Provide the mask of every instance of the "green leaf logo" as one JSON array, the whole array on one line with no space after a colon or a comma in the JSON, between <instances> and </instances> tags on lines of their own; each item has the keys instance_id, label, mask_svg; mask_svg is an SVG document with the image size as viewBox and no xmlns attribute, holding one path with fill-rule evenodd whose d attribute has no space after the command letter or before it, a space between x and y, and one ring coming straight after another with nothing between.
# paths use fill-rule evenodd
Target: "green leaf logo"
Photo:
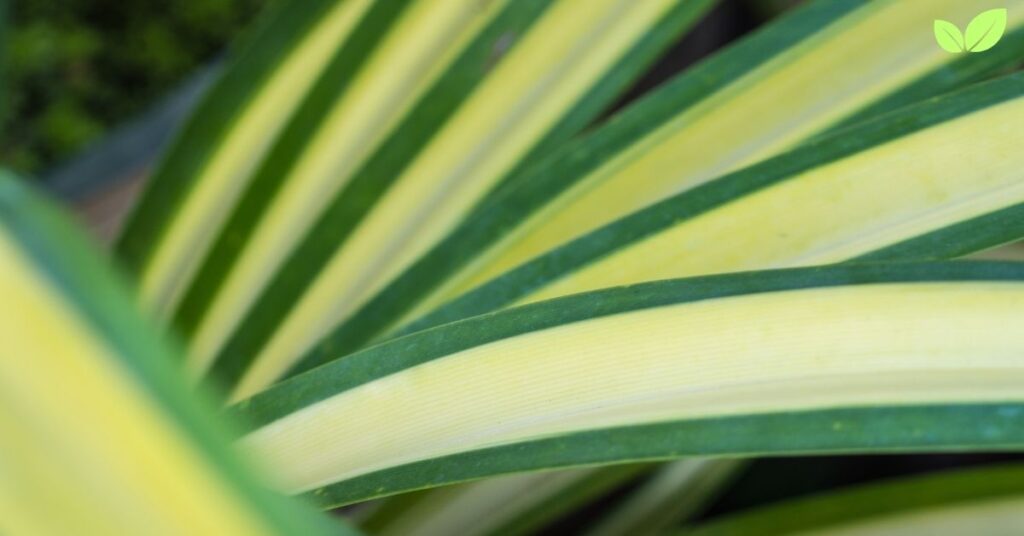
<instances>
[{"instance_id":1,"label":"green leaf logo","mask_svg":"<svg viewBox=\"0 0 1024 536\"><path fill-rule=\"evenodd\" d=\"M1006 30L1008 13L1006 8L988 10L978 15L968 24L966 33L962 33L958 27L949 21L941 20L934 20L934 33L939 46L948 52L956 54L966 52L982 52L990 49L996 45L1002 37Z\"/></svg>"}]
</instances>

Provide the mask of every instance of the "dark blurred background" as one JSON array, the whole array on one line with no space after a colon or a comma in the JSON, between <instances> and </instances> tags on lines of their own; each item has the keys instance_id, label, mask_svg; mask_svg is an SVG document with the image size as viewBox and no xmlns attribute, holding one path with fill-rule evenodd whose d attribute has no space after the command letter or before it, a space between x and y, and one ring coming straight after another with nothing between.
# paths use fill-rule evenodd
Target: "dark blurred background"
<instances>
[{"instance_id":1,"label":"dark blurred background","mask_svg":"<svg viewBox=\"0 0 1024 536\"><path fill-rule=\"evenodd\" d=\"M227 51L257 16L275 0L13 0L10 4L3 49L5 62L0 150L0 165L39 181L44 188L71 205L102 240L109 241L118 229L148 173L178 125L217 74ZM696 30L676 44L610 111L619 108L678 72L802 0L721 0L720 5Z\"/></svg>"},{"instance_id":2,"label":"dark blurred background","mask_svg":"<svg viewBox=\"0 0 1024 536\"><path fill-rule=\"evenodd\" d=\"M0 163L27 176L47 175L116 128L139 118L164 101L189 90L189 81L215 62L261 10L276 0L16 0L10 2L5 47L5 124L0 137ZM799 1L794 0L725 0L697 33L670 51L659 65L621 100L625 103L697 60Z\"/></svg>"},{"instance_id":3,"label":"dark blurred background","mask_svg":"<svg viewBox=\"0 0 1024 536\"><path fill-rule=\"evenodd\" d=\"M140 113L203 64L214 59L268 0L15 0L10 3L5 62L8 105L6 123L0 142L0 159L7 166L27 175L37 175L65 160L119 124Z\"/></svg>"}]
</instances>

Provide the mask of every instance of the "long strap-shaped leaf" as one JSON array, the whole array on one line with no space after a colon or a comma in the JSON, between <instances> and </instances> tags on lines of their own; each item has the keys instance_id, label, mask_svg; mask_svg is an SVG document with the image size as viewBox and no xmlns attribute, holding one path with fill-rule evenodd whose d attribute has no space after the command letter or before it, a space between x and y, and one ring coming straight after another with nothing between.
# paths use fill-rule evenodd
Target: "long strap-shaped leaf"
<instances>
[{"instance_id":1,"label":"long strap-shaped leaf","mask_svg":"<svg viewBox=\"0 0 1024 536\"><path fill-rule=\"evenodd\" d=\"M355 303L373 278L397 265L390 260L432 243L422 235L441 232L523 160L534 158L585 127L682 29L692 25L713 1L641 0L408 1L380 0L372 4L283 128L283 133L239 189L238 202L222 196L217 215L191 223L182 216L173 224L209 248L178 249L181 262L152 261L143 274L143 289L160 307L174 309L174 323L191 341L192 367L200 372L215 362L214 374L230 384L265 347L269 355L300 352L304 345L294 340L295 323L287 324L278 338L270 339L288 311L307 319L301 326L302 335L326 331L339 314L339 304ZM190 203L212 202L197 191L188 198ZM180 268L191 259L200 259L194 270ZM338 297L327 303L313 299L325 295ZM379 241L382 235L395 243L389 247ZM307 318L324 326L315 330ZM211 176L200 181L224 182ZM175 249L161 244L158 252Z\"/></svg>"},{"instance_id":2,"label":"long strap-shaped leaf","mask_svg":"<svg viewBox=\"0 0 1024 536\"><path fill-rule=\"evenodd\" d=\"M587 536L612 536L622 534L637 536L663 534L666 529L677 526L699 514L718 498L726 486L744 466L742 461L717 459L711 462L699 459L685 459L663 465L651 478L641 485L586 532Z\"/></svg>"},{"instance_id":3,"label":"long strap-shaped leaf","mask_svg":"<svg viewBox=\"0 0 1024 536\"><path fill-rule=\"evenodd\" d=\"M226 217L224 206L230 206L245 187L261 158L328 64L358 64L366 48L358 42L342 47L358 22L372 23L364 17L371 0L312 0L284 2L270 11L235 53L231 67L204 99L168 153L133 212L116 247L122 262L140 278L142 298L156 308L165 308L198 255L210 244L212 230Z\"/></svg>"},{"instance_id":4,"label":"long strap-shaped leaf","mask_svg":"<svg viewBox=\"0 0 1024 536\"><path fill-rule=\"evenodd\" d=\"M646 202L691 187L729 169L784 148L832 122L842 111L887 94L891 98L868 111L872 113L950 86L949 80L962 80L957 74L969 73L979 59L957 60L937 49L926 31L919 40L915 28L930 25L932 9L964 10L964 3L875 2L856 10L858 2L817 2L760 32L681 77L616 118L610 124L544 160L515 180L517 186L489 199L456 230L324 340L305 366L345 354L406 319L411 319L569 237L558 234L563 227L577 234L639 206L638 195ZM571 201L594 187L613 200L598 207L592 203ZM900 68L876 69L881 57L899 58ZM583 227L565 227L547 220L579 222ZM814 100L828 95L828 106L813 106ZM528 228L540 233L537 239L526 239ZM480 300L478 312L494 306ZM501 260L494 259L506 247L512 248ZM1005 66L1012 53L996 62ZM892 45L903 49L874 50ZM526 249L511 246L521 243Z\"/></svg>"},{"instance_id":5,"label":"long strap-shaped leaf","mask_svg":"<svg viewBox=\"0 0 1024 536\"><path fill-rule=\"evenodd\" d=\"M489 479L460 486L451 486L391 498L381 509L360 525L366 532L381 536L444 536L454 534L473 536L532 534L560 516L597 499L652 469L652 464L627 464L606 468L589 468L566 471L527 473Z\"/></svg>"},{"instance_id":6,"label":"long strap-shaped leaf","mask_svg":"<svg viewBox=\"0 0 1024 536\"><path fill-rule=\"evenodd\" d=\"M702 107L659 128L627 149L633 154L614 154L553 203L546 203L537 220L519 225L515 235L505 234L501 254L473 269L479 273L464 284L484 281L618 217L795 144L816 127L820 128L843 116L847 109L906 90L906 84L917 86L924 71L952 61L950 55L935 50L932 36L916 29L940 13L970 15L975 8L960 2L871 2L799 43L794 59L760 79L740 80L737 87L724 87L714 95L725 100L708 111ZM1017 13L1013 27L1024 25L1024 14ZM707 130L693 128L693 124L708 125ZM733 92L743 93L732 100L727 97Z\"/></svg>"},{"instance_id":7,"label":"long strap-shaped leaf","mask_svg":"<svg viewBox=\"0 0 1024 536\"><path fill-rule=\"evenodd\" d=\"M942 89L952 87L964 81L975 79L1000 68L1017 55L1020 44L1009 42L1024 39L1024 31L1019 30L1005 38L1004 47L996 51L999 55L968 56L927 76L856 114L842 124L851 124L927 97ZM1020 213L1022 209L1018 207L1014 210L1000 211L983 220L967 222L956 227L962 228L963 236L952 236L948 233L933 233L914 241L904 243L872 253L871 258L939 258L970 253L979 248L1004 240L1008 229L1007 225L1019 227L1024 218ZM416 522L403 524L401 530L412 533L429 533L428 527L433 527L452 518L443 512L462 508L474 511L461 517L479 528L477 521L483 513L502 509L508 500L495 495L495 505L487 506L475 499L476 508L465 508L463 497L482 495L483 491L501 486L503 480L499 479L464 485L452 491L447 488L430 492L440 504L432 501L430 509L420 508L413 514L404 511L397 519L403 522L414 518ZM658 519L668 519L674 509L683 507L696 490L687 489L677 497L672 497L673 508L664 508L647 497L644 488L630 505L600 528L611 533L623 532L627 523L635 522L652 528ZM581 478L594 470L571 470L549 475L553 479L568 480L574 476ZM723 462L716 463L694 462L694 471L721 470ZM667 487L662 483L652 483L653 492L667 493ZM535 497L543 495L545 488L534 489L530 496ZM675 475L669 466L665 469L666 475ZM658 512L650 512L644 508L659 508ZM638 531L637 525L628 530ZM686 466L689 461L677 462ZM681 480L679 485L689 485ZM462 531L470 530L467 525Z\"/></svg>"},{"instance_id":8,"label":"long strap-shaped leaf","mask_svg":"<svg viewBox=\"0 0 1024 536\"><path fill-rule=\"evenodd\" d=\"M740 513L679 532L688 536L716 536L757 534L767 536L790 534L853 535L972 534L1015 534L1024 522L1024 468L1017 463L905 478L826 493Z\"/></svg>"},{"instance_id":9,"label":"long strap-shaped leaf","mask_svg":"<svg viewBox=\"0 0 1024 536\"><path fill-rule=\"evenodd\" d=\"M939 450L967 446L991 448L1019 446L1024 439L1020 426L1024 344L1020 330L1007 329L1024 315L1024 265L955 263L844 266L751 273L642 284L549 301L470 319L390 341L283 382L235 408L257 427L241 443L281 470L281 482L292 491L313 491L323 505L344 503L400 491L521 470L692 455L907 449ZM369 423L389 422L385 431Z\"/></svg>"},{"instance_id":10,"label":"long strap-shaped leaf","mask_svg":"<svg viewBox=\"0 0 1024 536\"><path fill-rule=\"evenodd\" d=\"M0 312L0 338L3 342L0 370L0 530L6 534L137 534L157 532L184 534L316 534L333 532L313 511L304 512L263 490L228 448L220 422L213 422L175 371L170 349L133 311L127 294L114 282L109 270L84 243L74 226L5 173L0 174L0 292L4 302Z\"/></svg>"},{"instance_id":11,"label":"long strap-shaped leaf","mask_svg":"<svg viewBox=\"0 0 1024 536\"><path fill-rule=\"evenodd\" d=\"M608 509L586 532L595 536L613 534L653 534L691 518L714 500L742 463L735 460L684 459L657 467L653 464L631 464L525 473L493 478L399 495L382 500L382 505L373 507L372 514L359 522L360 528L375 535L400 535L419 536L457 534L468 536L527 534L534 533L642 477L646 477L622 501Z\"/></svg>"},{"instance_id":12,"label":"long strap-shaped leaf","mask_svg":"<svg viewBox=\"0 0 1024 536\"><path fill-rule=\"evenodd\" d=\"M629 464L516 474L399 495L382 500L382 505L372 507L372 514L359 522L359 528L376 535L403 535L416 536L457 534L471 536L526 534L533 533L642 477L647 477L628 496L612 507L586 533L595 535L655 533L691 518L719 494L723 486L743 464L735 460L685 459L657 467L653 464Z\"/></svg>"},{"instance_id":13,"label":"long strap-shaped leaf","mask_svg":"<svg viewBox=\"0 0 1024 536\"><path fill-rule=\"evenodd\" d=\"M1008 209L995 211L990 215L955 225L940 232L927 234L918 239L902 242L892 247L885 247L861 258L868 259L897 259L901 258L914 259L952 257L974 252L978 249L1005 241L1008 238L1022 233L1021 226L1024 221L1024 208L1018 205ZM657 516L644 516L649 519Z\"/></svg>"},{"instance_id":14,"label":"long strap-shaped leaf","mask_svg":"<svg viewBox=\"0 0 1024 536\"><path fill-rule=\"evenodd\" d=\"M374 41L361 53L365 64L341 73L329 72L314 89L260 169L206 257L175 316L175 325L187 336L194 336L191 346L192 367L201 371L208 367L252 302L261 296L256 290L268 282L298 240L317 220L335 196L349 205L357 197L366 211L375 188L383 189L386 184L377 173L369 173L375 181L353 176L381 139L391 132L406 132L413 140L437 127L486 71L483 66L493 58L495 41L505 34L518 34L544 10L544 2L528 2L510 10L511 16L502 17L479 37L474 36L495 14L494 8L482 13L470 2L445 2L440 11L426 17L423 12L433 10L430 2L414 2L405 17L397 18L395 7L379 1L371 15L389 19L394 26L373 31ZM357 213L348 213L330 220L333 236L341 240ZM468 39L477 45L469 61L458 55ZM376 165L392 165L402 158L393 150ZM333 250L318 241L319 251L305 254L310 266L316 254ZM288 286L302 285L305 278L295 277ZM277 311L287 311L290 307L281 301ZM240 342L232 348L249 354ZM421 112L403 117L410 107ZM345 195L355 188L357 196Z\"/></svg>"},{"instance_id":15,"label":"long strap-shaped leaf","mask_svg":"<svg viewBox=\"0 0 1024 536\"><path fill-rule=\"evenodd\" d=\"M1018 23L1016 28L1003 37L1000 47L991 50L992 54L976 54L964 56L873 103L857 112L830 128L826 133L849 126L947 92L968 84L982 81L996 74L1009 72L1019 57L1024 43L1024 28Z\"/></svg>"},{"instance_id":16,"label":"long strap-shaped leaf","mask_svg":"<svg viewBox=\"0 0 1024 536\"><path fill-rule=\"evenodd\" d=\"M656 279L770 267L840 261L866 255L880 258L949 257L1004 243L1024 235L1024 165L1011 161L1019 122L1008 117L1024 118L1024 76L1015 75L894 113L855 128L851 128L668 199L552 251L464 295L404 328L409 332L514 304L599 288ZM379 317L369 314L340 328L305 358L298 371L337 357L348 349L344 344L379 325ZM415 277L389 290L378 303L384 308L401 302L401 291L412 290ZM522 197L510 195L507 203L514 206Z\"/></svg>"},{"instance_id":17,"label":"long strap-shaped leaf","mask_svg":"<svg viewBox=\"0 0 1024 536\"><path fill-rule=\"evenodd\" d=\"M902 242L893 246L889 246L860 257L856 260L907 260L940 259L955 257L972 253L995 244L1001 243L1012 237L1024 234L1024 206L1016 205L1008 209L998 210L988 215L945 228L941 232L929 233L918 238ZM650 521L659 517L656 515L644 515L643 519ZM719 466L722 462L711 462L710 469Z\"/></svg>"}]
</instances>

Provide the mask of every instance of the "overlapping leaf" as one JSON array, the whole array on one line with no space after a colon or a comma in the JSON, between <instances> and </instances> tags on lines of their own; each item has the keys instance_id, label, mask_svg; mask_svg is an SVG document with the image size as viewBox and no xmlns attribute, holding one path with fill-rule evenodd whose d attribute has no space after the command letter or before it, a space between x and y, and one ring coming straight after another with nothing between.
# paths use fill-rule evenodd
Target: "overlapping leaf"
<instances>
[{"instance_id":1,"label":"overlapping leaf","mask_svg":"<svg viewBox=\"0 0 1024 536\"><path fill-rule=\"evenodd\" d=\"M540 163L517 178L517 186L492 197L450 235L313 349L298 370L342 355L448 302L449 311L470 302L474 313L492 310L498 303L480 296L499 281L508 282L506 271L546 266L588 239L565 242L641 206L709 182L698 195L717 189L721 203L746 191L726 192L727 187L710 182L716 175L779 150L842 119L844 106L856 117L877 113L950 86L938 83L972 71L935 48L928 40L879 39L889 24L895 36L939 6L929 4L875 2L858 10L855 2L819 2L775 24L690 71L635 106L604 127ZM878 71L875 61L856 62L871 55L864 48L882 42L906 43L908 64ZM697 274L715 270L705 264L692 270L664 256L683 253L676 242L659 250L663 271L643 278ZM541 282L531 274L502 289L518 295ZM623 283L622 279L595 277L590 288ZM661 212L668 219L683 217L675 208ZM746 269L779 265L759 263L751 257ZM721 245L743 248L739 241L721 239ZM828 106L814 107L815 98L829 99ZM433 319L458 318L440 312ZM590 245L608 239L590 237ZM648 262L640 256L631 257L639 263ZM547 296L565 293L554 288Z\"/></svg>"},{"instance_id":2,"label":"overlapping leaf","mask_svg":"<svg viewBox=\"0 0 1024 536\"><path fill-rule=\"evenodd\" d=\"M227 446L225 426L184 384L167 345L131 306L128 294L115 282L108 266L84 242L73 225L5 172L0 175L0 291L6 301L0 311L0 334L5 346L0 362L0 428L0 531L10 534L83 534L150 533L155 526L166 532L208 534L320 534L349 532L270 493Z\"/></svg>"},{"instance_id":3,"label":"overlapping leaf","mask_svg":"<svg viewBox=\"0 0 1024 536\"><path fill-rule=\"evenodd\" d=\"M1013 533L1024 521L1021 505L1024 500L1024 469L1018 463L952 471L937 474L905 478L820 494L729 516L678 533L695 536L717 536L751 534L775 535L801 533L840 535L915 534Z\"/></svg>"},{"instance_id":4,"label":"overlapping leaf","mask_svg":"<svg viewBox=\"0 0 1024 536\"><path fill-rule=\"evenodd\" d=\"M256 427L240 441L275 467L284 486L329 506L405 491L518 471L697 455L1020 447L1021 339L999 326L1020 322L1021 268L994 264L850 266L640 284L654 279L831 262L953 257L1018 238L1024 231L1024 165L1014 144L1024 117L1024 78L1017 75L885 115L903 106L987 76L1015 62L1024 43L1024 10L1010 10L1005 41L986 54L946 55L923 29L941 14L959 20L974 13L964 2L856 2L821 0L759 31L674 80L599 127L579 135L655 55L714 2L603 0L510 1L327 0L283 8L255 37L172 150L119 246L121 255L140 278L142 298L188 340L192 372L210 372L239 398L260 391L290 370L301 373L234 408ZM962 47L987 48L992 37L970 25ZM465 523L457 513L419 519L427 526ZM616 285L630 286L551 301L545 300Z\"/></svg>"},{"instance_id":5,"label":"overlapping leaf","mask_svg":"<svg viewBox=\"0 0 1024 536\"><path fill-rule=\"evenodd\" d=\"M996 54L955 58L936 49L929 39L877 39L878 35L900 35L937 12L968 13L962 3L816 2L675 80L604 127L562 149L558 147L583 129L676 34L694 23L712 2L590 2L581 10L579 0L508 2L449 1L441 3L351 0L310 4L268 23L238 61L169 155L118 248L141 277L144 300L167 313L190 344L190 366L198 373L208 368L227 387L242 382L234 396L251 393L279 377L306 352L309 364L346 353L546 250L631 211L790 146L871 109L872 113L951 88L1006 65L1024 40L1009 40ZM275 99L275 84L294 79L287 100ZM312 344L341 324L320 350ZM881 69L877 57L901 58ZM1007 25L1015 33L1023 20L1012 18Z\"/></svg>"},{"instance_id":6,"label":"overlapping leaf","mask_svg":"<svg viewBox=\"0 0 1024 536\"><path fill-rule=\"evenodd\" d=\"M241 443L280 470L282 482L292 491L306 491L326 506L402 491L522 470L684 456L910 449L1015 448L1020 446L1022 341L1017 331L1004 329L1021 315L1023 267L1015 264L929 264L856 265L743 274L642 284L549 301L453 323L381 344L281 383L235 408L257 427ZM386 430L368 423L388 421Z\"/></svg>"}]
</instances>

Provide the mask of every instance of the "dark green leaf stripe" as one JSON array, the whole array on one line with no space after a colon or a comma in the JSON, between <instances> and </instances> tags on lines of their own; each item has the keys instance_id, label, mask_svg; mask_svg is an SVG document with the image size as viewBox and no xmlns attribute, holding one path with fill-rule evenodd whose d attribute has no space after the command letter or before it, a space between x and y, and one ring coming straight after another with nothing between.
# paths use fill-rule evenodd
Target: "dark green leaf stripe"
<instances>
[{"instance_id":1,"label":"dark green leaf stripe","mask_svg":"<svg viewBox=\"0 0 1024 536\"><path fill-rule=\"evenodd\" d=\"M175 365L172 348L135 310L130 296L114 275L114 271L89 244L77 225L6 172L0 171L0 226L16 240L26 256L48 280L76 308L75 313L108 344L123 365L175 422L182 427L227 479L237 484L238 488L281 533L299 531L318 534L325 532L324 521L283 501L260 486L226 444L225 422L212 419L204 397L187 388ZM344 530L339 525L334 532Z\"/></svg>"},{"instance_id":2,"label":"dark green leaf stripe","mask_svg":"<svg viewBox=\"0 0 1024 536\"><path fill-rule=\"evenodd\" d=\"M548 328L626 312L731 296L834 286L905 282L970 281L1015 281L1024 279L1024 263L947 262L937 263L853 264L731 274L652 282L595 291L536 303L471 318L390 340L285 380L257 395L234 406L230 411L255 427L264 425L344 391L423 363L488 343Z\"/></svg>"},{"instance_id":3,"label":"dark green leaf stripe","mask_svg":"<svg viewBox=\"0 0 1024 536\"><path fill-rule=\"evenodd\" d=\"M527 0L511 3L467 48L394 130L393 134L361 168L330 204L276 273L215 359L211 373L215 379L229 385L240 376L258 350L272 335L274 327L280 322L341 244L393 182L494 66L494 46L506 35L522 35L550 4L552 0ZM326 104L311 102L305 122L293 124L302 141L285 143L273 154L222 233L188 292L176 316L176 327L187 336L197 327L211 303L216 290L225 279L250 235L250 231L274 196L288 170L302 154L306 140L315 130Z\"/></svg>"},{"instance_id":4,"label":"dark green leaf stripe","mask_svg":"<svg viewBox=\"0 0 1024 536\"><path fill-rule=\"evenodd\" d=\"M502 479L494 479L464 486L448 487L401 495L390 498L359 523L360 528L371 534L402 534L414 527L420 532L429 531L435 534L513 535L532 534L554 521L649 473L655 468L655 464L623 464L598 470L559 471L513 475ZM482 524L478 518L465 515L467 509L490 514ZM485 493L486 500L481 500L477 492Z\"/></svg>"},{"instance_id":5,"label":"dark green leaf stripe","mask_svg":"<svg viewBox=\"0 0 1024 536\"><path fill-rule=\"evenodd\" d=\"M308 33L332 7L346 0L306 0L298 2L281 2L264 15L258 25L234 51L230 67L204 98L176 138L131 215L115 247L119 257L132 274L140 273L152 255L177 211L195 185L195 181L214 154L219 144L225 137L261 87Z\"/></svg>"},{"instance_id":6,"label":"dark green leaf stripe","mask_svg":"<svg viewBox=\"0 0 1024 536\"><path fill-rule=\"evenodd\" d=\"M751 68L793 43L787 39L806 37L855 5L851 2L838 4L823 2L782 21L777 28L771 27L715 57L643 100L600 130L570 145L548 159L542 159L535 169L526 169L512 180L519 191L499 193L481 203L460 228L430 251L307 354L304 360L293 369L294 373L346 354L387 332L399 318L489 247L516 228L519 223L567 190L571 184L627 148L637 139L661 125L669 118L699 101L704 91L711 92L741 75L740 68ZM1003 52L998 58L957 61L893 93L892 97L857 115L858 119L888 111L914 99L922 98L971 81L1009 63ZM457 314L445 317L443 313L402 332L463 317L454 310L448 310ZM490 311L489 304L477 302L472 314ZM827 10L844 9L842 13Z\"/></svg>"},{"instance_id":7,"label":"dark green leaf stripe","mask_svg":"<svg viewBox=\"0 0 1024 536\"><path fill-rule=\"evenodd\" d=\"M923 260L935 260L960 257L1016 241L1024 237L1024 202L991 213L961 222L915 238L900 242L854 259L856 261Z\"/></svg>"},{"instance_id":8,"label":"dark green leaf stripe","mask_svg":"<svg viewBox=\"0 0 1024 536\"><path fill-rule=\"evenodd\" d=\"M512 535L535 534L546 525L595 501L642 475L651 471L653 467L649 464L623 464L600 471L596 471L558 493L549 497L535 507L512 518L506 523L489 532L495 535Z\"/></svg>"},{"instance_id":9,"label":"dark green leaf stripe","mask_svg":"<svg viewBox=\"0 0 1024 536\"><path fill-rule=\"evenodd\" d=\"M904 478L825 493L753 510L714 520L681 533L690 536L718 536L748 534L757 534L767 536L787 534L814 529L824 529L851 523L861 522L890 515L910 514L918 510L945 508L1004 498L1024 497L1024 466L1018 463L952 471L929 475Z\"/></svg>"},{"instance_id":10,"label":"dark green leaf stripe","mask_svg":"<svg viewBox=\"0 0 1024 536\"><path fill-rule=\"evenodd\" d=\"M659 534L701 514L714 504L746 466L741 460L720 458L714 460L688 459L662 464L659 470L610 511L587 533L591 536L615 536L621 534L652 535Z\"/></svg>"},{"instance_id":11,"label":"dark green leaf stripe","mask_svg":"<svg viewBox=\"0 0 1024 536\"><path fill-rule=\"evenodd\" d=\"M885 452L953 452L965 450L1005 451L1024 449L1024 403L910 406L895 408L845 408L691 420L589 431L565 436L479 450L409 464L372 473L314 490L307 497L326 508L412 490L528 470L642 461L668 460L688 456L762 456L803 454Z\"/></svg>"},{"instance_id":12,"label":"dark green leaf stripe","mask_svg":"<svg viewBox=\"0 0 1024 536\"><path fill-rule=\"evenodd\" d=\"M543 158L536 159L535 166L522 168L519 175L506 179L507 186L483 201L465 219L465 223L420 259L308 354L294 371L301 371L358 348L379 334L492 244L534 212L588 174L610 160L644 136L656 130L681 112L699 103L708 95L736 81L757 66L764 64L863 4L859 1L841 2L828 1L815 3L765 28L683 74L614 117L600 128L572 142Z\"/></svg>"},{"instance_id":13,"label":"dark green leaf stripe","mask_svg":"<svg viewBox=\"0 0 1024 536\"><path fill-rule=\"evenodd\" d=\"M813 142L787 153L689 190L599 229L537 258L469 292L402 329L402 334L502 308L556 280L565 276L616 251L679 223L736 200L741 197L795 177L806 171L938 124L1024 95L1024 75L1014 75L910 107ZM975 237L966 234L960 226L927 238L917 244L925 246L930 239L973 238L963 248L986 238L980 234ZM990 235L997 234L999 242L1014 238L1006 234L1013 233L1017 228L986 231ZM320 362L338 355L313 355L310 362ZM966 233L974 232L973 226Z\"/></svg>"},{"instance_id":14,"label":"dark green leaf stripe","mask_svg":"<svg viewBox=\"0 0 1024 536\"><path fill-rule=\"evenodd\" d=\"M514 187L525 171L541 159L561 148L564 142L580 134L585 128L593 125L594 121L642 75L658 56L678 37L697 23L720 0L688 0L680 3L667 12L659 22L648 30L641 40L610 68L603 78L553 127L541 139L479 204L484 205L501 189Z\"/></svg>"},{"instance_id":15,"label":"dark green leaf stripe","mask_svg":"<svg viewBox=\"0 0 1024 536\"><path fill-rule=\"evenodd\" d=\"M1005 35L997 47L992 49L985 54L968 54L922 77L916 81L868 106L852 115L826 131L823 135L881 115L957 89L964 86L981 81L1001 73L1011 72L1019 64L1024 53L1024 27Z\"/></svg>"},{"instance_id":16,"label":"dark green leaf stripe","mask_svg":"<svg viewBox=\"0 0 1024 536\"><path fill-rule=\"evenodd\" d=\"M187 338L191 336L216 296L216 290L232 268L251 237L256 225L303 154L307 146L326 118L325 110L329 110L333 104L343 98L355 75L371 56L372 52L386 35L388 29L398 18L410 0L378 1L365 16L344 46L340 49L291 119L259 168L208 251L173 318L173 324L178 332Z\"/></svg>"},{"instance_id":17,"label":"dark green leaf stripe","mask_svg":"<svg viewBox=\"0 0 1024 536\"><path fill-rule=\"evenodd\" d=\"M549 0L521 0L510 3L503 13L477 37L433 88L427 92L402 123L394 129L395 134L367 161L302 239L261 294L215 359L211 374L225 385L237 380L280 323L359 223L465 99L493 67L495 45L509 35L522 35L549 4ZM713 2L703 0L699 2L683 2L668 12L655 27L627 52L537 143L524 161L539 157L581 130L613 100L673 38L696 22ZM252 195L261 199L258 207L247 208L247 216L227 226L180 310L179 326L186 335L195 328L209 304L215 289L223 280L235 260L248 230L259 217L259 212L273 197L273 191L254 187ZM280 178L281 169L271 175Z\"/></svg>"}]
</instances>

